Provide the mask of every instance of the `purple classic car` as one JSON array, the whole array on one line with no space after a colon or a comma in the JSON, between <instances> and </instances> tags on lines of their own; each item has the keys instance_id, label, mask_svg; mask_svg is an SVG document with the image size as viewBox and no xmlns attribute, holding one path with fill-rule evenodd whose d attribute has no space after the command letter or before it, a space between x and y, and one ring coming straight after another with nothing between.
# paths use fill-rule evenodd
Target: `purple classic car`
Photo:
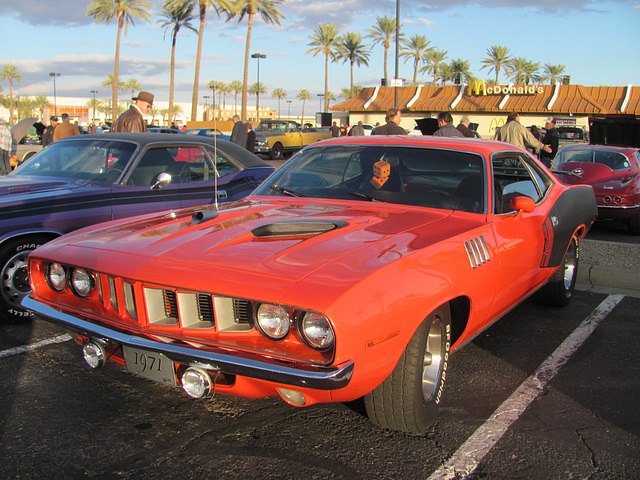
<instances>
[{"instance_id":1,"label":"purple classic car","mask_svg":"<svg viewBox=\"0 0 640 480\"><path fill-rule=\"evenodd\" d=\"M57 141L28 160L7 176L0 177L0 319L7 321L23 319L29 314L20 307L21 299L30 292L26 266L28 254L37 247L63 234L85 226L130 216L191 206L237 200L247 195L274 171L273 167L246 150L232 143L203 136L190 135L110 133L70 137Z\"/></svg>"}]
</instances>

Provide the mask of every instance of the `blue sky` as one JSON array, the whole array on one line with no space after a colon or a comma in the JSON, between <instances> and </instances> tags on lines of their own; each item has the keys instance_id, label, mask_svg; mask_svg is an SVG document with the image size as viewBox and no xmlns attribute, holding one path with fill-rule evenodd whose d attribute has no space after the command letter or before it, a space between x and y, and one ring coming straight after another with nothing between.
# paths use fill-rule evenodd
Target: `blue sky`
<instances>
[{"instance_id":1,"label":"blue sky","mask_svg":"<svg viewBox=\"0 0 640 480\"><path fill-rule=\"evenodd\" d=\"M511 55L537 62L564 65L572 83L590 86L640 84L640 0L401 0L401 20L406 37L416 34L426 35L432 46L448 52L447 62L458 58L470 61L472 73L481 78L491 78L492 74L479 63L492 45L508 45ZM85 14L90 0L0 0L0 65L13 63L23 75L22 85L14 82L14 95L53 95L53 83L48 72L62 73L56 82L57 96L90 97L90 90L98 90L97 98L110 99L110 91L102 89L101 83L113 69L117 24L96 24ZM277 100L270 98L273 88L284 88L291 103L281 102L282 114L299 114L302 104L295 97L302 88L315 95L309 106L314 110L321 106L316 95L324 90L324 57L308 54L310 37L320 23L335 23L342 33L355 32L363 34L374 25L377 16L395 16L396 0L289 0L278 7L285 17L281 26L267 25L256 16L251 43L251 53L260 52L268 56L260 62L260 80L270 93L261 96L259 104L277 109ZM159 100L168 101L170 34L163 38L164 31L158 22L163 1L153 0L152 24L137 20L122 40L120 71L121 79L135 78ZM199 97L212 94L205 86L211 79L226 82L242 79L247 20L225 22L209 10L204 38ZM197 35L183 28L177 41L176 101L191 102ZM383 74L383 49L376 46L370 55L369 67L355 67L354 83L364 86L378 85ZM329 89L338 96L342 88L349 87L349 64L334 63L329 66ZM399 77L412 80L412 64L400 61ZM249 83L257 80L257 60L250 60ZM388 68L391 77L395 68L392 48ZM2 94L9 94L9 82L1 81ZM120 100L129 99L129 93L120 93ZM233 104L233 97L227 97L227 104ZM419 74L418 80L430 78ZM501 82L509 83L502 75Z\"/></svg>"}]
</instances>

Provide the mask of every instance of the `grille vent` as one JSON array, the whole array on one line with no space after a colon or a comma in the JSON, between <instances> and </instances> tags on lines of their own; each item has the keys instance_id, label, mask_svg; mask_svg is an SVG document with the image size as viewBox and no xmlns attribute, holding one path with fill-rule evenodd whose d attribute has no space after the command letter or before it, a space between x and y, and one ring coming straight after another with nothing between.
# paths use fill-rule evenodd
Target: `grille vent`
<instances>
[{"instance_id":1,"label":"grille vent","mask_svg":"<svg viewBox=\"0 0 640 480\"><path fill-rule=\"evenodd\" d=\"M491 260L488 248L483 236L480 236L466 241L464 245L468 255L471 267L475 269L490 261Z\"/></svg>"}]
</instances>

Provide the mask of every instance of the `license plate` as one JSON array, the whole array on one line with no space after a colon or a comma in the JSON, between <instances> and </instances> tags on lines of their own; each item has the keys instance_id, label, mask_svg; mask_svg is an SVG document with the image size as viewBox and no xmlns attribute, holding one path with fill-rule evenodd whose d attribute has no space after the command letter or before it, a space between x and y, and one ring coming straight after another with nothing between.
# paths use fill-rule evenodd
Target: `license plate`
<instances>
[{"instance_id":1,"label":"license plate","mask_svg":"<svg viewBox=\"0 0 640 480\"><path fill-rule=\"evenodd\" d=\"M135 373L144 377L161 383L176 386L175 369L174 364L165 354L129 347L123 346L124 356L127 369L131 372Z\"/></svg>"}]
</instances>

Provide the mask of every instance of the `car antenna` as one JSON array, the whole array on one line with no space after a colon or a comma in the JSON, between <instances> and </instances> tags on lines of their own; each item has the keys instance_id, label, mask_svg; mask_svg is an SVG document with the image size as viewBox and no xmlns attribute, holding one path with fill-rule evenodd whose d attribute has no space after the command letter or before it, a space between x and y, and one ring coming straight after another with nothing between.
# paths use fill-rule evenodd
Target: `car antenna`
<instances>
[{"instance_id":1,"label":"car antenna","mask_svg":"<svg viewBox=\"0 0 640 480\"><path fill-rule=\"evenodd\" d=\"M219 211L218 198L218 183L217 160L217 119L215 115L215 108L214 111L214 156L213 160L214 168L214 204L216 211Z\"/></svg>"}]
</instances>

